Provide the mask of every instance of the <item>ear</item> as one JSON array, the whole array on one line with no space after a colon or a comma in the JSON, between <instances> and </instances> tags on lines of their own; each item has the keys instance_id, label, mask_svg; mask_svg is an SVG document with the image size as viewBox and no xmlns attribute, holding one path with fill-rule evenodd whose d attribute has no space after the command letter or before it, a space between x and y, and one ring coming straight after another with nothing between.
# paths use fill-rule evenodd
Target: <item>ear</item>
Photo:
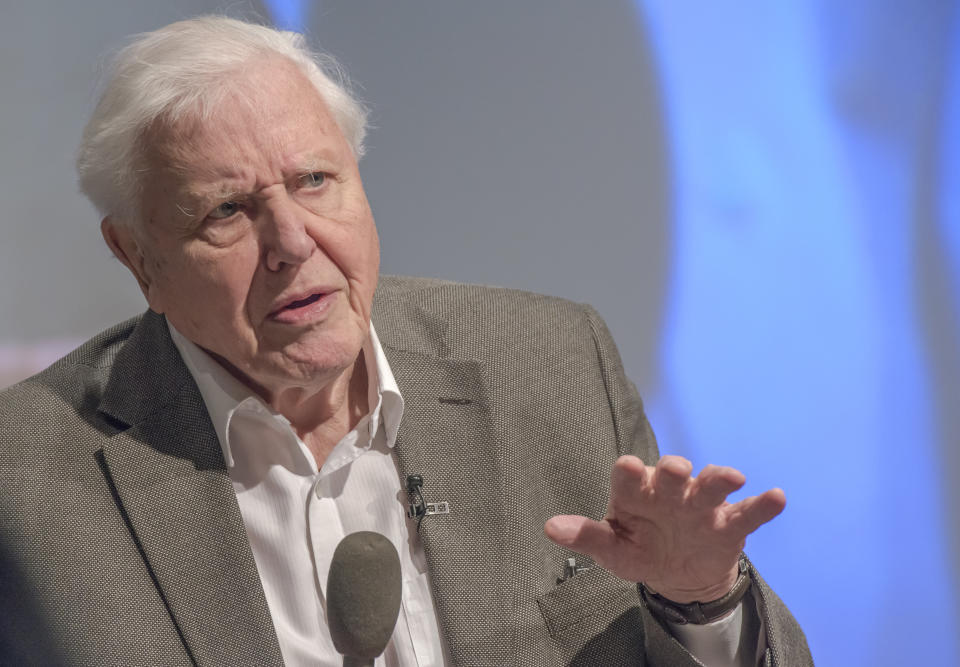
<instances>
[{"instance_id":1,"label":"ear","mask_svg":"<svg viewBox=\"0 0 960 667\"><path fill-rule=\"evenodd\" d=\"M147 269L145 257L136 235L129 225L115 220L108 216L101 221L101 233L107 245L115 256L135 277L151 309L162 315L163 309L155 303L156 299L151 298L154 284L152 277Z\"/></svg>"}]
</instances>

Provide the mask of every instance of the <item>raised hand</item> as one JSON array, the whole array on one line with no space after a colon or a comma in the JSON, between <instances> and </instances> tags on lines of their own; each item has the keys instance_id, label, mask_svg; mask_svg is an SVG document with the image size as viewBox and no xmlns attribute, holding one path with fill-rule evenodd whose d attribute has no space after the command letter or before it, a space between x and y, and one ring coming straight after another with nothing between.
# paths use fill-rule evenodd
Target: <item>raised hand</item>
<instances>
[{"instance_id":1,"label":"raised hand","mask_svg":"<svg viewBox=\"0 0 960 667\"><path fill-rule=\"evenodd\" d=\"M565 515L552 517L545 525L546 535L557 543L592 557L595 562L622 578L643 583L649 588L676 602L708 601L720 598L730 590L736 580L738 559L747 535L779 514L785 506L785 497L781 489L773 489L733 504L726 501L727 496L743 486L745 477L733 468L708 465L694 478L690 461L678 456L663 456L655 467L646 466L637 456L623 456L616 461L612 470L611 496L605 519L599 522L581 516Z\"/></svg>"}]
</instances>

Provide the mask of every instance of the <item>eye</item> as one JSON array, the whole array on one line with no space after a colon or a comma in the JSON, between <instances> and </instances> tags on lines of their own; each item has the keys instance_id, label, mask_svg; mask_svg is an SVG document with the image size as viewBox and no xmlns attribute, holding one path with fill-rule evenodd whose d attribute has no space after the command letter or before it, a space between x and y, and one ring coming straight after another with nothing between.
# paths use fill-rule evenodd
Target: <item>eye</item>
<instances>
[{"instance_id":1,"label":"eye","mask_svg":"<svg viewBox=\"0 0 960 667\"><path fill-rule=\"evenodd\" d=\"M298 181L298 186L306 188L317 188L323 185L326 179L326 175L322 172L311 172L300 177Z\"/></svg>"},{"instance_id":2,"label":"eye","mask_svg":"<svg viewBox=\"0 0 960 667\"><path fill-rule=\"evenodd\" d=\"M218 220L230 218L241 208L239 202L229 201L221 204L211 211L208 215L209 218Z\"/></svg>"}]
</instances>

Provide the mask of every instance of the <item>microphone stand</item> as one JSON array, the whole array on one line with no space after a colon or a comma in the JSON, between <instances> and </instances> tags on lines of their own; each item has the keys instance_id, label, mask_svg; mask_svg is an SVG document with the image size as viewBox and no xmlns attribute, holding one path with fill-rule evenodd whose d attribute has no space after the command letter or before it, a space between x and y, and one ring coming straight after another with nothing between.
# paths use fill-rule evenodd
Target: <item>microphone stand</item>
<instances>
[{"instance_id":1,"label":"microphone stand","mask_svg":"<svg viewBox=\"0 0 960 667\"><path fill-rule=\"evenodd\" d=\"M374 661L375 660L344 655L343 658L343 667L374 667Z\"/></svg>"}]
</instances>

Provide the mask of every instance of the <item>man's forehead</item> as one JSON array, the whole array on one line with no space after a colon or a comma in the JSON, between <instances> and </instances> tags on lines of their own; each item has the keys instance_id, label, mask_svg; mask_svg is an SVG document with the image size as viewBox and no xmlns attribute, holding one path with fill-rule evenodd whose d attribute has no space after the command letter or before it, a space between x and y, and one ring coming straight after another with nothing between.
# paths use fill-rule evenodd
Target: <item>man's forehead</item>
<instances>
[{"instance_id":1,"label":"man's forehead","mask_svg":"<svg viewBox=\"0 0 960 667\"><path fill-rule=\"evenodd\" d=\"M230 188L230 183L250 180L252 170L261 178L266 170L285 177L299 173L328 170L343 162L349 148L336 123L316 89L302 73L283 67L278 71L257 66L262 72L246 73L227 83L217 107L208 113L189 113L178 119L159 122L144 135L145 154L151 169L164 171L199 194ZM263 77L272 73L282 80L260 87Z\"/></svg>"},{"instance_id":2,"label":"man's forehead","mask_svg":"<svg viewBox=\"0 0 960 667\"><path fill-rule=\"evenodd\" d=\"M147 134L162 139L159 145L170 144L175 147L221 139L223 135L266 124L270 126L271 136L303 132L307 123L312 130L327 134L338 133L336 122L322 96L304 72L291 62L281 57L269 57L220 78L207 91L199 91L191 102L185 101L173 107L170 113L162 115L148 130Z\"/></svg>"}]
</instances>

